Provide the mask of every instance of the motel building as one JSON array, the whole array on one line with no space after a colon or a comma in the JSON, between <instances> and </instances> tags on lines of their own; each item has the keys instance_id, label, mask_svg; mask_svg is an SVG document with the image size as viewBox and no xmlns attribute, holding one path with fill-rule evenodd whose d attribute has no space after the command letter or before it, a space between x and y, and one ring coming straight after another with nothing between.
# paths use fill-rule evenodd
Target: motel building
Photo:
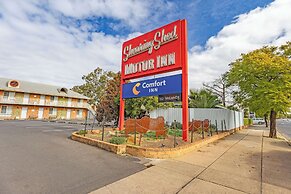
<instances>
[{"instance_id":1,"label":"motel building","mask_svg":"<svg viewBox=\"0 0 291 194\"><path fill-rule=\"evenodd\" d=\"M15 119L19 120L32 119L48 119L64 119L71 120L80 119L85 119L87 115L87 112L90 107L87 102L89 98L85 96L68 89L44 84L0 78L0 119Z\"/></svg>"}]
</instances>

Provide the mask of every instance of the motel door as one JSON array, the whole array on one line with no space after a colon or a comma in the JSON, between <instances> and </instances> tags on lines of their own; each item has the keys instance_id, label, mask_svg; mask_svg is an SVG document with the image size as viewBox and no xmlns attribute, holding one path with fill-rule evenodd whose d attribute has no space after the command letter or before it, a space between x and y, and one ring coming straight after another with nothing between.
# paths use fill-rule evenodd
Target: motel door
<instances>
[{"instance_id":1,"label":"motel door","mask_svg":"<svg viewBox=\"0 0 291 194\"><path fill-rule=\"evenodd\" d=\"M27 113L27 107L22 107L21 115L21 119L26 119Z\"/></svg>"},{"instance_id":2,"label":"motel door","mask_svg":"<svg viewBox=\"0 0 291 194\"><path fill-rule=\"evenodd\" d=\"M70 119L71 111L69 108L67 111L66 119Z\"/></svg>"},{"instance_id":3,"label":"motel door","mask_svg":"<svg viewBox=\"0 0 291 194\"><path fill-rule=\"evenodd\" d=\"M46 96L42 95L40 97L40 105L44 105L45 101L45 97Z\"/></svg>"},{"instance_id":4,"label":"motel door","mask_svg":"<svg viewBox=\"0 0 291 194\"><path fill-rule=\"evenodd\" d=\"M39 108L38 115L38 119L43 119L43 111L44 109L43 108Z\"/></svg>"},{"instance_id":5,"label":"motel door","mask_svg":"<svg viewBox=\"0 0 291 194\"><path fill-rule=\"evenodd\" d=\"M24 93L26 94L24 94L23 102L24 104L28 104L29 102L29 94ZM26 109L27 111L27 108Z\"/></svg>"},{"instance_id":6,"label":"motel door","mask_svg":"<svg viewBox=\"0 0 291 194\"><path fill-rule=\"evenodd\" d=\"M68 100L68 107L72 106L71 105L71 103L72 99L70 97Z\"/></svg>"}]
</instances>

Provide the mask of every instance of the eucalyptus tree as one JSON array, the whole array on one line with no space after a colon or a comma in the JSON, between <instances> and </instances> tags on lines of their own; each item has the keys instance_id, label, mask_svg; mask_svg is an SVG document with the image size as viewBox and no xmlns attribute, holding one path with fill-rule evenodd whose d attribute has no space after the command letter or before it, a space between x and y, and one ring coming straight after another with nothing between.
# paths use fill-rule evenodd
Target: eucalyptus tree
<instances>
[{"instance_id":1,"label":"eucalyptus tree","mask_svg":"<svg viewBox=\"0 0 291 194\"><path fill-rule=\"evenodd\" d=\"M276 137L276 117L278 112L286 112L291 106L291 43L289 42L279 47L271 46L267 46L257 50L255 50L247 54L242 54L241 58L237 59L234 63L231 64L229 73L228 74L228 81L233 85L238 86L239 90L235 93L235 97L239 103L240 103L245 107L249 107L251 111L254 111L259 114L263 115L270 112L270 130L269 137Z\"/></svg>"}]
</instances>

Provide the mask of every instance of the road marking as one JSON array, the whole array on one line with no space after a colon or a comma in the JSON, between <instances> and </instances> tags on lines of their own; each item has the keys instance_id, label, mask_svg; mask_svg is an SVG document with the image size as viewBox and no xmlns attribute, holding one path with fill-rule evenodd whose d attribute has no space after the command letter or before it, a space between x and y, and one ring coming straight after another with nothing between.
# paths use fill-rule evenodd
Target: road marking
<instances>
[{"instance_id":1,"label":"road marking","mask_svg":"<svg viewBox=\"0 0 291 194\"><path fill-rule=\"evenodd\" d=\"M65 131L60 129L57 129L53 130L42 130L42 132L61 132Z\"/></svg>"}]
</instances>

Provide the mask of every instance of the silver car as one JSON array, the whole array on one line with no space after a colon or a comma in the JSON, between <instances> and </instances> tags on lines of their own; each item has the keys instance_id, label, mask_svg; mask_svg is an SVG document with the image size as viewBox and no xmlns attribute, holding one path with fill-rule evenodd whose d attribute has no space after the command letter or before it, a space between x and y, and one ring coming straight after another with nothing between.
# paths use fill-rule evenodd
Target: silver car
<instances>
[{"instance_id":1,"label":"silver car","mask_svg":"<svg viewBox=\"0 0 291 194\"><path fill-rule=\"evenodd\" d=\"M264 118L253 118L252 121L253 119L253 124L256 125L260 125L265 124L265 122Z\"/></svg>"}]
</instances>

